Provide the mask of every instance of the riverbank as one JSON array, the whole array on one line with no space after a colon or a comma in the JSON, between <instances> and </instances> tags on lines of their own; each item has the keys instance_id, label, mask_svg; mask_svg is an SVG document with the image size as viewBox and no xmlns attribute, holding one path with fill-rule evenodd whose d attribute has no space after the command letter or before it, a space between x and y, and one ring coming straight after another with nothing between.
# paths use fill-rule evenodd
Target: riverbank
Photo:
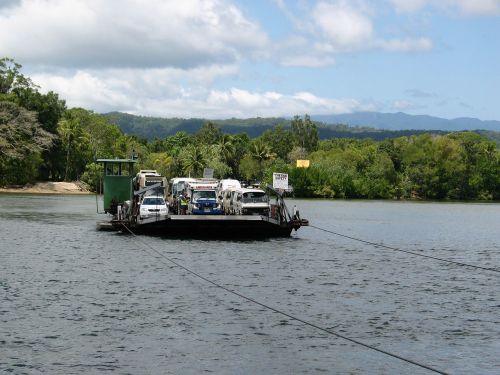
<instances>
[{"instance_id":1,"label":"riverbank","mask_svg":"<svg viewBox=\"0 0 500 375\"><path fill-rule=\"evenodd\" d=\"M44 194L91 194L91 192L87 190L82 183L78 182L38 182L34 184L29 184L22 186L16 186L0 187L0 193L21 193Z\"/></svg>"}]
</instances>

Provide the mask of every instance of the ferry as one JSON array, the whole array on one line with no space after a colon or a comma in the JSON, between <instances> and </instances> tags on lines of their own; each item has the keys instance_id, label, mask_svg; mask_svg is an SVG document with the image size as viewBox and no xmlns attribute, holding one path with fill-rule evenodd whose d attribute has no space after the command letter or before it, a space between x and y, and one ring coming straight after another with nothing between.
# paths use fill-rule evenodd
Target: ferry
<instances>
[{"instance_id":1,"label":"ferry","mask_svg":"<svg viewBox=\"0 0 500 375\"><path fill-rule=\"evenodd\" d=\"M104 191L103 198L104 212L111 215L111 220L97 223L98 230L114 230L171 237L206 238L250 238L289 237L293 231L308 225L308 221L300 218L299 211L294 207L291 213L284 202L283 192L268 186L262 189L239 188L231 183L231 189L240 192L232 195L239 197L238 208L230 213L223 208L223 192L220 187L226 184L215 179L199 179L188 177L171 179L169 183L154 170L141 171L134 177L133 170L137 159L97 159L104 167L103 185ZM246 197L251 200L244 205L242 201ZM248 207L258 206L263 208L256 210ZM259 203L254 202L258 197Z\"/></svg>"}]
</instances>

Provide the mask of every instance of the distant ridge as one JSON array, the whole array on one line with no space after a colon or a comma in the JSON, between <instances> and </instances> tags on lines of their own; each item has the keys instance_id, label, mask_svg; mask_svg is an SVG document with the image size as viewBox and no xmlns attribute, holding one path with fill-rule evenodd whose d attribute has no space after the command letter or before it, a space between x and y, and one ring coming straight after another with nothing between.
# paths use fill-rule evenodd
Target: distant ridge
<instances>
[{"instance_id":1,"label":"distant ridge","mask_svg":"<svg viewBox=\"0 0 500 375\"><path fill-rule=\"evenodd\" d=\"M391 130L434 130L451 131L474 130L479 130L500 131L500 121L493 120L485 121L474 118L465 118L447 119L426 115L412 115L400 112L396 113L364 112L355 112L357 113L333 115L310 115L313 120L327 124L345 124L351 126L369 127L373 128Z\"/></svg>"},{"instance_id":2,"label":"distant ridge","mask_svg":"<svg viewBox=\"0 0 500 375\"><path fill-rule=\"evenodd\" d=\"M406 127L400 129L390 121L397 118L399 114L387 114L371 112L364 112L347 115L317 116L310 116L317 124L320 139L340 138L373 139L378 141L390 138L422 134L422 133L445 134L451 131L459 131L464 130L473 123L483 124L478 128L487 130L475 130L493 140L500 145L500 133L492 129L491 123L500 131L500 121L482 121L475 119L465 119L447 120L429 116L414 116L403 114L399 117L406 119ZM260 118L212 120L197 118L186 119L178 118L167 118L139 116L118 112L111 112L103 115L111 122L118 125L125 133L150 140L156 138L161 139L174 134L178 131L184 131L192 134L197 132L206 121L212 121L224 132L230 134L245 133L252 138L260 136L267 130L273 129L276 125L281 124L286 128L290 128L291 118ZM443 123L450 127L449 121L457 121L457 124L453 130L439 130L446 127ZM374 124L370 126L360 125L365 123ZM430 118L432 121L423 121ZM419 120L414 122L409 120Z\"/></svg>"}]
</instances>

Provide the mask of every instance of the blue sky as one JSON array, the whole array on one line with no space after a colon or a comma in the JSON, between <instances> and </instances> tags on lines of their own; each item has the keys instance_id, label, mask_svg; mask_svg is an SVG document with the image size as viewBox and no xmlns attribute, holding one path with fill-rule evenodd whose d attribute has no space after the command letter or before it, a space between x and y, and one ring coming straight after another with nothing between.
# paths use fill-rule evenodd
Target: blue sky
<instances>
[{"instance_id":1,"label":"blue sky","mask_svg":"<svg viewBox=\"0 0 500 375\"><path fill-rule=\"evenodd\" d=\"M254 0L186 0L182 1L156 0L141 2L130 0L0 0L0 56L13 57L44 91L54 90L72 106L80 106L100 112L117 110L142 115L213 118L331 114L361 111L402 112L413 114L426 114L448 118L475 117L485 120L500 120L499 90L500 84L500 0L324 0L318 1Z\"/></svg>"}]
</instances>

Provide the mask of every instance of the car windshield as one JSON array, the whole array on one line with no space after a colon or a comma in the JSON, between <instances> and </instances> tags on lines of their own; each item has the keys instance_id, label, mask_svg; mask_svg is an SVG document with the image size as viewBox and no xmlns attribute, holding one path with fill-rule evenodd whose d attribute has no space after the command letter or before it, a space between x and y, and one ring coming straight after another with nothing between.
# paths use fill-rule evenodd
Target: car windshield
<instances>
[{"instance_id":1,"label":"car windshield","mask_svg":"<svg viewBox=\"0 0 500 375\"><path fill-rule=\"evenodd\" d=\"M147 197L146 199L145 197L142 203L144 205L164 205L165 203L164 199L160 197Z\"/></svg>"},{"instance_id":2,"label":"car windshield","mask_svg":"<svg viewBox=\"0 0 500 375\"><path fill-rule=\"evenodd\" d=\"M193 194L193 200L206 199L214 199L216 198L216 194L215 191L211 190L202 190L198 191L194 191Z\"/></svg>"},{"instance_id":3,"label":"car windshield","mask_svg":"<svg viewBox=\"0 0 500 375\"><path fill-rule=\"evenodd\" d=\"M267 201L267 197L265 193L264 192L260 192L257 191L253 192L247 192L243 193L242 198L243 201L246 202L265 202Z\"/></svg>"}]
</instances>

